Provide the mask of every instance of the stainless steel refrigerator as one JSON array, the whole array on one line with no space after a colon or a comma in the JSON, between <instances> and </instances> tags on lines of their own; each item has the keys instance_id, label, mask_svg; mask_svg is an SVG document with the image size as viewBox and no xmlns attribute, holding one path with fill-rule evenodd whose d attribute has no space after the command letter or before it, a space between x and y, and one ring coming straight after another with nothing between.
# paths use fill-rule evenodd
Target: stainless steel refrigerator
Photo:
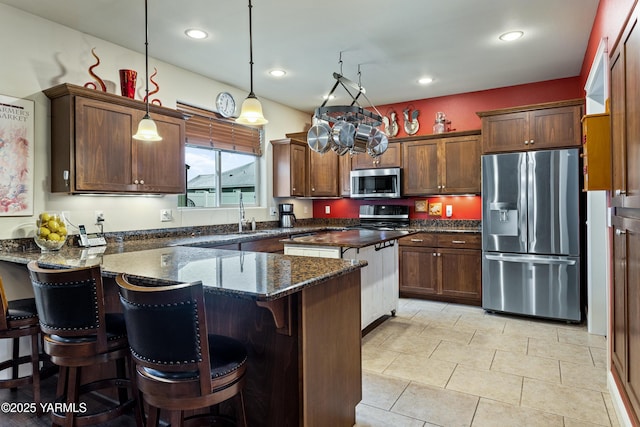
<instances>
[{"instance_id":1,"label":"stainless steel refrigerator","mask_svg":"<svg viewBox=\"0 0 640 427\"><path fill-rule=\"evenodd\" d=\"M568 149L489 155L482 156L482 202L483 206L482 229L483 254L482 269L482 302L485 310L581 322L579 184L579 154L577 149Z\"/></svg>"}]
</instances>

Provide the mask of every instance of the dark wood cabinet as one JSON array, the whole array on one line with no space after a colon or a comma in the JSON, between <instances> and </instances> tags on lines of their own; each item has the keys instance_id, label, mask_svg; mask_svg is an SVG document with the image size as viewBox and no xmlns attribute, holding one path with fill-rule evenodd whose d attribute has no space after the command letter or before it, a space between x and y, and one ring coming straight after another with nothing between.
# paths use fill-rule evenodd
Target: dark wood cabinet
<instances>
[{"instance_id":1,"label":"dark wood cabinet","mask_svg":"<svg viewBox=\"0 0 640 427\"><path fill-rule=\"evenodd\" d=\"M153 106L151 114L163 139L156 142L135 141L132 137L145 113L145 104L128 98L67 84L63 84L44 91L51 100L51 191L70 193L147 193L170 194L185 193L184 146L185 125L182 113L162 107Z\"/></svg>"},{"instance_id":2,"label":"dark wood cabinet","mask_svg":"<svg viewBox=\"0 0 640 427\"><path fill-rule=\"evenodd\" d=\"M454 133L445 136L439 135L426 138L403 141L404 174L403 181L403 196L418 196L438 194L456 194L481 193L480 152L479 131L472 132Z\"/></svg>"},{"instance_id":3,"label":"dark wood cabinet","mask_svg":"<svg viewBox=\"0 0 640 427\"><path fill-rule=\"evenodd\" d=\"M637 19L637 12L631 19L611 57L611 98L612 174L612 206L640 209L640 166L637 161L640 157L640 117L637 111L637 107L640 103L640 91L637 87L640 83L640 31L636 27Z\"/></svg>"},{"instance_id":4,"label":"dark wood cabinet","mask_svg":"<svg viewBox=\"0 0 640 427\"><path fill-rule=\"evenodd\" d=\"M400 297L422 298L477 305L481 305L481 238L480 234L456 233L419 233L399 239Z\"/></svg>"},{"instance_id":5,"label":"dark wood cabinet","mask_svg":"<svg viewBox=\"0 0 640 427\"><path fill-rule=\"evenodd\" d=\"M580 147L581 143L581 127L582 107L585 100L578 99L566 101L540 104L497 110L487 111L476 113L482 118L482 153L493 153L558 148Z\"/></svg>"},{"instance_id":6,"label":"dark wood cabinet","mask_svg":"<svg viewBox=\"0 0 640 427\"><path fill-rule=\"evenodd\" d=\"M335 152L331 151L321 154L309 149L309 197L335 197L340 196L339 181L339 157Z\"/></svg>"},{"instance_id":7,"label":"dark wood cabinet","mask_svg":"<svg viewBox=\"0 0 640 427\"><path fill-rule=\"evenodd\" d=\"M402 150L400 142L389 142L387 150L379 157L374 158L365 153L360 153L352 157L352 169L355 170L360 169L383 168L402 167Z\"/></svg>"},{"instance_id":8,"label":"dark wood cabinet","mask_svg":"<svg viewBox=\"0 0 640 427\"><path fill-rule=\"evenodd\" d=\"M351 187L350 172L352 168L352 157L349 155L345 155L339 157L339 177L340 195L345 197L349 197L351 193Z\"/></svg>"},{"instance_id":9,"label":"dark wood cabinet","mask_svg":"<svg viewBox=\"0 0 640 427\"><path fill-rule=\"evenodd\" d=\"M639 25L640 7L636 5L610 56L610 98L612 161L612 190L610 202L613 207L611 220L613 233L611 255L613 276L610 309L611 316L610 347L611 370L621 397L633 425L640 425L640 118L637 113L637 107L640 103L640 33Z\"/></svg>"},{"instance_id":10,"label":"dark wood cabinet","mask_svg":"<svg viewBox=\"0 0 640 427\"><path fill-rule=\"evenodd\" d=\"M273 197L303 197L307 195L307 147L305 143L288 138L271 141L273 149Z\"/></svg>"},{"instance_id":11,"label":"dark wood cabinet","mask_svg":"<svg viewBox=\"0 0 640 427\"><path fill-rule=\"evenodd\" d=\"M339 157L335 152L331 151L321 154L308 148L306 138L306 132L286 134L287 138L271 141L273 148L273 165L274 197L338 197L342 194L339 168Z\"/></svg>"}]
</instances>

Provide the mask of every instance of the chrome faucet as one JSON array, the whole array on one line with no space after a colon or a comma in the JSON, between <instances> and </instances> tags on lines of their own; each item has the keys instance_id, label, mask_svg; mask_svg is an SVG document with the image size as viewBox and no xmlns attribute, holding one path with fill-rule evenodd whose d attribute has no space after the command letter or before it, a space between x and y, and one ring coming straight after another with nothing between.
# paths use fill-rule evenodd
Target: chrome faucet
<instances>
[{"instance_id":1,"label":"chrome faucet","mask_svg":"<svg viewBox=\"0 0 640 427\"><path fill-rule=\"evenodd\" d=\"M248 226L248 222L245 217L245 211L242 192L240 190L239 199L239 232L242 232L244 227Z\"/></svg>"}]
</instances>

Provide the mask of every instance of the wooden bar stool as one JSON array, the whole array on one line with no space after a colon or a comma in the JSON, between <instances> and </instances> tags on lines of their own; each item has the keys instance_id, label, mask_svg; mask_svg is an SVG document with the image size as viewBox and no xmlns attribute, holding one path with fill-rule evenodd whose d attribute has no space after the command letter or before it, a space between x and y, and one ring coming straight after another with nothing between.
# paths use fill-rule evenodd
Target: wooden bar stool
<instances>
[{"instance_id":1,"label":"wooden bar stool","mask_svg":"<svg viewBox=\"0 0 640 427\"><path fill-rule=\"evenodd\" d=\"M210 413L184 418L184 412L210 407L232 398L236 399L235 412L236 425L247 426L242 392L245 380L247 353L245 347L238 341L229 337L207 333L203 288L201 282L166 286L138 286L130 283L123 274L115 279L120 287L121 299L132 355L136 365L138 387L149 407L148 426L157 426L160 409L170 410L172 427L215 421L217 425L233 424L230 418Z\"/></svg>"},{"instance_id":2,"label":"wooden bar stool","mask_svg":"<svg viewBox=\"0 0 640 427\"><path fill-rule=\"evenodd\" d=\"M56 402L63 402L65 407L73 409L67 412L52 412L53 425L78 426L93 425L111 420L123 414L135 406L136 421L139 425L143 424L140 412L136 404L138 393L134 382L127 378L126 362L129 362L129 378L133 372L128 345L126 331L122 314L105 313L103 284L99 266L68 269L46 269L39 267L35 260L28 264L41 326L44 337L44 350L50 357L52 362L60 367ZM118 403L106 409L94 411L82 410L80 396L85 393L112 387L118 388ZM82 368L96 369L99 365L115 360L116 378L100 379L81 385Z\"/></svg>"},{"instance_id":3,"label":"wooden bar stool","mask_svg":"<svg viewBox=\"0 0 640 427\"><path fill-rule=\"evenodd\" d=\"M33 401L36 405L37 414L41 415L40 378L40 355L39 345L40 329L35 301L33 298L8 301L6 297L2 279L0 278L0 322L0 339L12 339L12 358L0 363L0 371L12 368L12 376L8 379L0 380L0 388L9 388L14 390L23 385L32 384L33 392ZM31 355L20 356L20 337L31 337ZM27 363L31 364L32 374L19 377L19 366Z\"/></svg>"}]
</instances>

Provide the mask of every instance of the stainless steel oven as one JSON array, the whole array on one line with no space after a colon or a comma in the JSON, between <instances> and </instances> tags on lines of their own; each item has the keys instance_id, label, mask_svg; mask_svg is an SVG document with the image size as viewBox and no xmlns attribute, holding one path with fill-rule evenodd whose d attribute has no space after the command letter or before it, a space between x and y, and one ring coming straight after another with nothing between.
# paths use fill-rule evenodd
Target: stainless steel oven
<instances>
[{"instance_id":1,"label":"stainless steel oven","mask_svg":"<svg viewBox=\"0 0 640 427\"><path fill-rule=\"evenodd\" d=\"M383 169L369 169L355 170L350 172L351 186L351 198L401 198L401 168L385 168Z\"/></svg>"}]
</instances>

